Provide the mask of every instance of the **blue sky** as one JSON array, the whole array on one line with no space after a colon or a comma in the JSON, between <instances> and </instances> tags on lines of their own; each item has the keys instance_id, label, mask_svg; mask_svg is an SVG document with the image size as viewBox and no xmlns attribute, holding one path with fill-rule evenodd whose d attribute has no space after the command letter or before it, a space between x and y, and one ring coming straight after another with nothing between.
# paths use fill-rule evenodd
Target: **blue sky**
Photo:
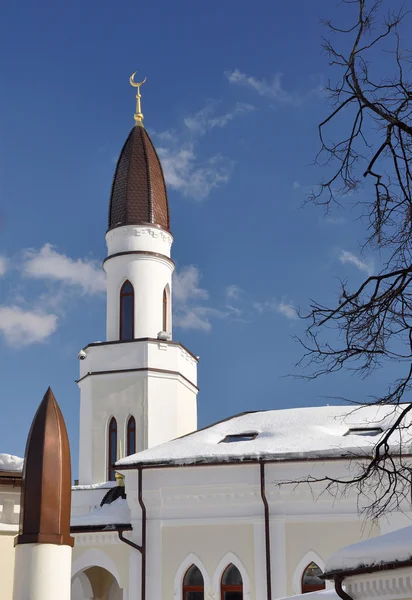
<instances>
[{"instance_id":1,"label":"blue sky","mask_svg":"<svg viewBox=\"0 0 412 600\"><path fill-rule=\"evenodd\" d=\"M106 254L104 238L110 189L116 158L133 123L134 94L127 81L133 70L149 79L142 90L145 124L161 156L167 177L174 238L173 257L177 265L176 324L173 335L199 356L199 426L242 411L333 403L328 396L341 395L363 400L385 383L392 373L380 370L367 382L345 373L310 383L287 377L302 354L293 337L305 329L294 309L308 307L311 298L332 303L341 277L356 285L376 264L377 256L359 254L365 228L355 209L336 211L325 217L320 209L301 207L307 193L322 177L322 169L311 164L318 149L317 124L326 116L329 105L321 87L332 73L321 50L321 18L339 16L341 9L329 0L285 2L262 1L227 0L223 2L96 2L5 3L1 9L0 182L0 340L2 418L0 422L0 451L22 455L30 422L46 388L51 385L64 413L71 438L74 476L77 472L79 391L74 381L78 375L77 353L82 346L105 337L104 279L99 267Z\"/></svg>"}]
</instances>

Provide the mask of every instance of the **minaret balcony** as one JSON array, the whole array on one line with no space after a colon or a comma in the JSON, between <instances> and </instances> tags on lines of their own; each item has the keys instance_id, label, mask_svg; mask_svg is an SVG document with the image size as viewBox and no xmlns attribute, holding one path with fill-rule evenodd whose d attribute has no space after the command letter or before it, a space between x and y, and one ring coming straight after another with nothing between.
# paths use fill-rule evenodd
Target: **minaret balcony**
<instances>
[{"instance_id":1,"label":"minaret balcony","mask_svg":"<svg viewBox=\"0 0 412 600\"><path fill-rule=\"evenodd\" d=\"M149 371L171 373L181 376L196 388L197 382L197 366L198 358L178 342L148 338L143 338L129 341L117 342L96 342L88 345L79 353L80 365L80 376L78 383L92 375L139 371Z\"/></svg>"}]
</instances>

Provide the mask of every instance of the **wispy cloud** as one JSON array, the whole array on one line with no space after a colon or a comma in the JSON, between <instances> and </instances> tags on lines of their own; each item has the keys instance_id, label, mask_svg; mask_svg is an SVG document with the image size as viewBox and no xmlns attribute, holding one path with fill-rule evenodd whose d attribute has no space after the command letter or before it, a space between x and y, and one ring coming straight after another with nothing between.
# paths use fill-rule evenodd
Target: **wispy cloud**
<instances>
[{"instance_id":1,"label":"wispy cloud","mask_svg":"<svg viewBox=\"0 0 412 600\"><path fill-rule=\"evenodd\" d=\"M6 273L7 269L7 261L6 257L2 256L0 256L0 276L2 276Z\"/></svg>"},{"instance_id":2,"label":"wispy cloud","mask_svg":"<svg viewBox=\"0 0 412 600\"><path fill-rule=\"evenodd\" d=\"M158 150L166 181L169 187L180 192L187 197L202 200L208 196L212 190L228 182L234 166L234 161L218 153L206 158L202 157L199 148L201 138L213 129L225 127L238 116L247 114L255 109L252 105L239 102L230 110L221 114L216 113L217 102L209 101L205 107L195 113L184 118L182 131L170 130L154 134L160 143Z\"/></svg>"},{"instance_id":3,"label":"wispy cloud","mask_svg":"<svg viewBox=\"0 0 412 600\"><path fill-rule=\"evenodd\" d=\"M228 182L233 169L234 162L219 154L202 161L198 156L193 143L187 143L177 147L162 147L158 148L158 152L162 165L167 184L172 188L181 192L184 196L193 198L199 200L206 198L212 190L220 185Z\"/></svg>"},{"instance_id":4,"label":"wispy cloud","mask_svg":"<svg viewBox=\"0 0 412 600\"><path fill-rule=\"evenodd\" d=\"M237 300L241 297L244 292L244 290L239 286L235 284L231 284L233 285L229 285L226 289L226 295L227 299L232 300Z\"/></svg>"},{"instance_id":5,"label":"wispy cloud","mask_svg":"<svg viewBox=\"0 0 412 600\"><path fill-rule=\"evenodd\" d=\"M346 218L342 216L326 216L321 219L321 222L331 225L341 225L346 223Z\"/></svg>"},{"instance_id":6,"label":"wispy cloud","mask_svg":"<svg viewBox=\"0 0 412 600\"><path fill-rule=\"evenodd\" d=\"M367 273L365 274L372 275L374 266L373 261L365 261L360 258L350 251L342 250L339 255L339 261L343 264L350 264L354 266L361 271Z\"/></svg>"},{"instance_id":7,"label":"wispy cloud","mask_svg":"<svg viewBox=\"0 0 412 600\"><path fill-rule=\"evenodd\" d=\"M294 320L298 319L298 314L297 310L294 306L293 303L282 300L283 301L277 301L276 298L268 301L262 302L255 302L253 305L254 309L258 311L261 314L267 312L277 312L285 317L290 320Z\"/></svg>"},{"instance_id":8,"label":"wispy cloud","mask_svg":"<svg viewBox=\"0 0 412 600\"><path fill-rule=\"evenodd\" d=\"M200 271L196 266L191 265L182 268L180 271L175 271L173 278L174 325L183 329L191 329L205 331L210 331L212 327L212 320L218 318L225 318L230 313L204 304L209 298L209 292L200 286Z\"/></svg>"},{"instance_id":9,"label":"wispy cloud","mask_svg":"<svg viewBox=\"0 0 412 600\"><path fill-rule=\"evenodd\" d=\"M0 330L7 344L14 347L21 347L28 346L35 343L44 342L48 337L54 333L57 327L57 316L53 314L47 314L40 311L25 310L18 306L0 306Z\"/></svg>"},{"instance_id":10,"label":"wispy cloud","mask_svg":"<svg viewBox=\"0 0 412 600\"><path fill-rule=\"evenodd\" d=\"M223 128L231 121L238 116L246 114L254 110L254 106L250 105L250 104L238 102L232 110L220 115L213 114L215 111L215 103L208 103L205 108L202 109L193 115L189 116L184 119L184 123L187 129L192 132L201 135L214 128Z\"/></svg>"},{"instance_id":11,"label":"wispy cloud","mask_svg":"<svg viewBox=\"0 0 412 600\"><path fill-rule=\"evenodd\" d=\"M281 302L275 306L275 311L281 314L290 320L295 320L298 318L298 314L296 309L291 303Z\"/></svg>"},{"instance_id":12,"label":"wispy cloud","mask_svg":"<svg viewBox=\"0 0 412 600\"><path fill-rule=\"evenodd\" d=\"M285 90L282 84L282 73L276 73L270 81L242 72L238 68L224 73L230 83L237 85L248 87L258 93L259 95L267 97L281 105L287 105L300 106L309 95L319 94L321 88L319 85L310 90L305 92L289 91Z\"/></svg>"},{"instance_id":13,"label":"wispy cloud","mask_svg":"<svg viewBox=\"0 0 412 600\"><path fill-rule=\"evenodd\" d=\"M80 287L84 293L91 294L104 292L106 285L104 272L97 261L84 259L73 259L56 251L51 244L46 244L39 250L27 250L24 254L24 261L22 267L23 273L28 277L32 278L59 281L68 285Z\"/></svg>"},{"instance_id":14,"label":"wispy cloud","mask_svg":"<svg viewBox=\"0 0 412 600\"><path fill-rule=\"evenodd\" d=\"M173 277L173 298L177 303L186 304L190 301L202 299L203 300L207 300L209 296L208 291L200 287L200 273L198 268L194 265L184 266L180 271L175 271Z\"/></svg>"}]
</instances>

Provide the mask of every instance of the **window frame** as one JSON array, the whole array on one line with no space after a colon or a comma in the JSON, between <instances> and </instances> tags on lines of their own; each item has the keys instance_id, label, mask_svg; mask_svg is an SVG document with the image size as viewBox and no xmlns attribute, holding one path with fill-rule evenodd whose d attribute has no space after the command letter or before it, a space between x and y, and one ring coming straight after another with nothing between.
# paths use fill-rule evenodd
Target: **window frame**
<instances>
[{"instance_id":1,"label":"window frame","mask_svg":"<svg viewBox=\"0 0 412 600\"><path fill-rule=\"evenodd\" d=\"M182 600L187 600L187 594L192 593L203 593L203 597L204 595L205 589L203 573L195 563L192 563L186 570L183 577L182 582ZM193 566L198 570L202 577L203 582L203 586L187 585L185 584L185 580L187 575L192 568Z\"/></svg>"},{"instance_id":2,"label":"window frame","mask_svg":"<svg viewBox=\"0 0 412 600\"><path fill-rule=\"evenodd\" d=\"M321 588L319 585L313 584L314 585L304 583L304 579L306 572L311 565L314 564L318 569L322 570L319 566L315 561L310 561L303 570L301 578L301 594L312 593L312 592L321 591L326 589L326 583L327 582L323 581L323 585Z\"/></svg>"},{"instance_id":3,"label":"window frame","mask_svg":"<svg viewBox=\"0 0 412 600\"><path fill-rule=\"evenodd\" d=\"M134 339L135 321L135 298L134 287L130 280L126 279L123 283L120 289L119 300L120 300L119 321L119 341L128 341ZM128 297L132 297L131 333L131 337L123 337L123 314L124 310L123 305L123 299ZM124 292L124 288L129 284L132 288L130 292Z\"/></svg>"},{"instance_id":4,"label":"window frame","mask_svg":"<svg viewBox=\"0 0 412 600\"><path fill-rule=\"evenodd\" d=\"M242 600L244 596L243 591L244 587L243 578L241 573L238 567L233 563L229 563L225 568L222 573L220 581L220 594L221 600L225 600L225 592L240 592L242 595ZM223 583L223 579L228 569L232 566L236 568L242 580L242 584L238 585L231 585Z\"/></svg>"},{"instance_id":5,"label":"window frame","mask_svg":"<svg viewBox=\"0 0 412 600\"><path fill-rule=\"evenodd\" d=\"M162 331L167 332L168 332L169 318L169 298L168 289L166 285L163 291L162 306L162 327L163 327Z\"/></svg>"},{"instance_id":6,"label":"window frame","mask_svg":"<svg viewBox=\"0 0 412 600\"><path fill-rule=\"evenodd\" d=\"M118 432L117 421L113 415L110 419L108 429L108 433L107 448L108 452L107 459L107 481L115 481L115 472L112 468L112 464L116 463L117 455L117 450ZM115 443L113 449L112 433L116 434L115 435ZM112 461L113 450L115 459Z\"/></svg>"},{"instance_id":7,"label":"window frame","mask_svg":"<svg viewBox=\"0 0 412 600\"><path fill-rule=\"evenodd\" d=\"M136 453L136 421L133 415L130 415L127 421L126 434L126 444L127 456L129 456ZM134 450L135 451L131 452L130 445L130 435L132 434L134 438Z\"/></svg>"}]
</instances>

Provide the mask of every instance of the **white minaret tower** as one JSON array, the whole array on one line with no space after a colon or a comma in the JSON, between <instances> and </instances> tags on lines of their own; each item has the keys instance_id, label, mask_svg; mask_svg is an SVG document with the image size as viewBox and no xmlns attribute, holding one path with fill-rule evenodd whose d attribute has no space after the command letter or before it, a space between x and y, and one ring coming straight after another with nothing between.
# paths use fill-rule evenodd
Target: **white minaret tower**
<instances>
[{"instance_id":1,"label":"white minaret tower","mask_svg":"<svg viewBox=\"0 0 412 600\"><path fill-rule=\"evenodd\" d=\"M197 358L179 343L172 341L172 276L174 265L170 254L173 238L170 232L170 221L166 187L161 164L150 138L143 125L143 116L140 105L140 86L145 82L135 83L133 75L129 81L137 89L135 123L121 151L116 168L111 192L108 229L106 236L108 255L104 262L107 279L107 341L89 344L80 354L80 440L79 475L81 484L95 483L115 478L111 466L118 457L118 447L123 448L123 454L128 455L193 431L197 428Z\"/></svg>"}]
</instances>

